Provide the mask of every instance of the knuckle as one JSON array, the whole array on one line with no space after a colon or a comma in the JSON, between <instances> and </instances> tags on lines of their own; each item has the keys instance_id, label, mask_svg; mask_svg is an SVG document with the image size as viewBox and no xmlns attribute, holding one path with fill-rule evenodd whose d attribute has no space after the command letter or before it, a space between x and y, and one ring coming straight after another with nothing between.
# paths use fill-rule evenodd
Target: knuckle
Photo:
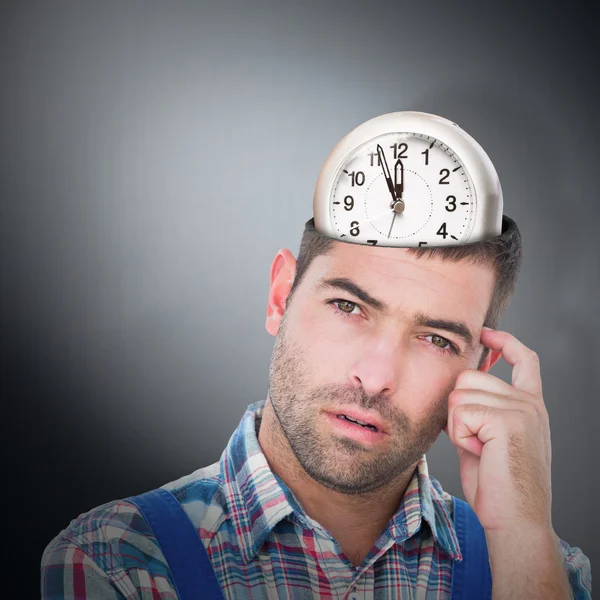
<instances>
[{"instance_id":1,"label":"knuckle","mask_svg":"<svg viewBox=\"0 0 600 600\"><path fill-rule=\"evenodd\" d=\"M458 386L465 386L469 387L473 382L475 377L476 371L472 369L467 369L460 372L456 380L455 385Z\"/></svg>"},{"instance_id":2,"label":"knuckle","mask_svg":"<svg viewBox=\"0 0 600 600\"><path fill-rule=\"evenodd\" d=\"M461 415L464 412L466 404L456 404L454 408L454 412L455 418L457 415Z\"/></svg>"},{"instance_id":3,"label":"knuckle","mask_svg":"<svg viewBox=\"0 0 600 600\"><path fill-rule=\"evenodd\" d=\"M456 404L460 403L460 402L465 395L461 389L456 389L452 391L451 391L448 397L448 403L451 404Z\"/></svg>"}]
</instances>

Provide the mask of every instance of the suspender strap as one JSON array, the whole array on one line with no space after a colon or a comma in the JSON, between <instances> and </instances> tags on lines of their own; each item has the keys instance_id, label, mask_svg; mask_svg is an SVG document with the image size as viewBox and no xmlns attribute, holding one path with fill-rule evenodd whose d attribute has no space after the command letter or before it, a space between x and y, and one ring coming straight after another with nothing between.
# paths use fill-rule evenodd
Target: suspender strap
<instances>
[{"instance_id":1,"label":"suspender strap","mask_svg":"<svg viewBox=\"0 0 600 600\"><path fill-rule=\"evenodd\" d=\"M172 574L176 591L180 600L215 599L224 599L217 579L202 541L188 516L172 493L161 488L160 488L126 499L136 505L151 528L157 540Z\"/></svg>"},{"instance_id":2,"label":"suspender strap","mask_svg":"<svg viewBox=\"0 0 600 600\"><path fill-rule=\"evenodd\" d=\"M177 499L167 490L160 488L132 497L127 497L128 501L136 505L151 528L157 540L172 574L176 591L180 600L196 600L201 597L208 600L223 600L223 595L211 563L199 535ZM451 599L456 600L491 600L492 582L487 546L484 531L475 513L467 502L453 496L454 524L463 558L461 562L453 560Z\"/></svg>"},{"instance_id":3,"label":"suspender strap","mask_svg":"<svg viewBox=\"0 0 600 600\"><path fill-rule=\"evenodd\" d=\"M491 600L492 586L492 580L486 540L484 531L475 513L468 503L453 496L454 523L463 559L460 563L457 559L453 561L451 600L468 599Z\"/></svg>"}]
</instances>

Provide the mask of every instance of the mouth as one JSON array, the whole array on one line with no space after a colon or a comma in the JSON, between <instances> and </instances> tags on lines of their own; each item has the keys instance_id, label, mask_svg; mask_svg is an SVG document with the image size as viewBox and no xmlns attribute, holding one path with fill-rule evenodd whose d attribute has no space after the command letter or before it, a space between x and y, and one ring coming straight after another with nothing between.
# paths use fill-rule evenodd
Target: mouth
<instances>
[{"instance_id":1,"label":"mouth","mask_svg":"<svg viewBox=\"0 0 600 600\"><path fill-rule=\"evenodd\" d=\"M361 421L357 419L354 419L344 414L336 414L337 418L342 419L344 419L352 423L354 423L377 432L380 430L375 426L369 423Z\"/></svg>"},{"instance_id":2,"label":"mouth","mask_svg":"<svg viewBox=\"0 0 600 600\"><path fill-rule=\"evenodd\" d=\"M359 418L354 414L347 414L347 412L324 412L323 415L336 436L341 436L352 439L368 446L377 445L384 443L388 436L381 428L381 424L373 422L371 418Z\"/></svg>"},{"instance_id":3,"label":"mouth","mask_svg":"<svg viewBox=\"0 0 600 600\"><path fill-rule=\"evenodd\" d=\"M351 408L353 409L343 409L327 411L329 416L348 422L374 432L383 434L387 433L385 425L382 422L378 417L370 414L359 409Z\"/></svg>"}]
</instances>

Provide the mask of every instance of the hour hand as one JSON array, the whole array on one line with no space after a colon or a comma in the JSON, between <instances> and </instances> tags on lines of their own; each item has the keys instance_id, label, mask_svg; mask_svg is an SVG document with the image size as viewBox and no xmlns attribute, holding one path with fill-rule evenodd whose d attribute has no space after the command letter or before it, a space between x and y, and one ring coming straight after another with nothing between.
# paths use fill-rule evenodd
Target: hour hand
<instances>
[{"instance_id":1,"label":"hour hand","mask_svg":"<svg viewBox=\"0 0 600 600\"><path fill-rule=\"evenodd\" d=\"M394 186L397 200L402 200L404 183L403 180L404 171L403 164L400 158L398 158L395 165L395 175Z\"/></svg>"},{"instance_id":2,"label":"hour hand","mask_svg":"<svg viewBox=\"0 0 600 600\"><path fill-rule=\"evenodd\" d=\"M390 173L384 153L382 148L378 143L377 148L378 154L383 171L390 193L392 197L392 207L397 200L394 185L392 181Z\"/></svg>"},{"instance_id":3,"label":"hour hand","mask_svg":"<svg viewBox=\"0 0 600 600\"><path fill-rule=\"evenodd\" d=\"M394 185L395 195L398 202L392 202L391 208L397 213L401 213L404 209L403 193L404 189L404 171L403 164L400 158L398 158L395 164L395 170Z\"/></svg>"}]
</instances>

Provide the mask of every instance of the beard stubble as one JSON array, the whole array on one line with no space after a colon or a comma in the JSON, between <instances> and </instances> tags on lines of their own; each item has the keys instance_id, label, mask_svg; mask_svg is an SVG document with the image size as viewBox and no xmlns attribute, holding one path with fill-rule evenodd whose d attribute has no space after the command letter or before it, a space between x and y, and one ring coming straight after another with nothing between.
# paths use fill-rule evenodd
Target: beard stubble
<instances>
[{"instance_id":1,"label":"beard stubble","mask_svg":"<svg viewBox=\"0 0 600 600\"><path fill-rule=\"evenodd\" d=\"M384 395L368 396L362 387L337 384L311 385L311 372L302 357L308 352L290 337L286 324L286 313L284 312L273 350L269 372L269 396L280 431L300 465L309 476L329 489L348 495L367 494L392 483L414 465L436 440L447 420L447 399L452 387L444 391L429 413L419 423L413 424L402 410L398 408ZM335 406L349 405L376 411L390 427L389 438L382 447L369 447L345 436L325 435L320 410Z\"/></svg>"}]
</instances>

